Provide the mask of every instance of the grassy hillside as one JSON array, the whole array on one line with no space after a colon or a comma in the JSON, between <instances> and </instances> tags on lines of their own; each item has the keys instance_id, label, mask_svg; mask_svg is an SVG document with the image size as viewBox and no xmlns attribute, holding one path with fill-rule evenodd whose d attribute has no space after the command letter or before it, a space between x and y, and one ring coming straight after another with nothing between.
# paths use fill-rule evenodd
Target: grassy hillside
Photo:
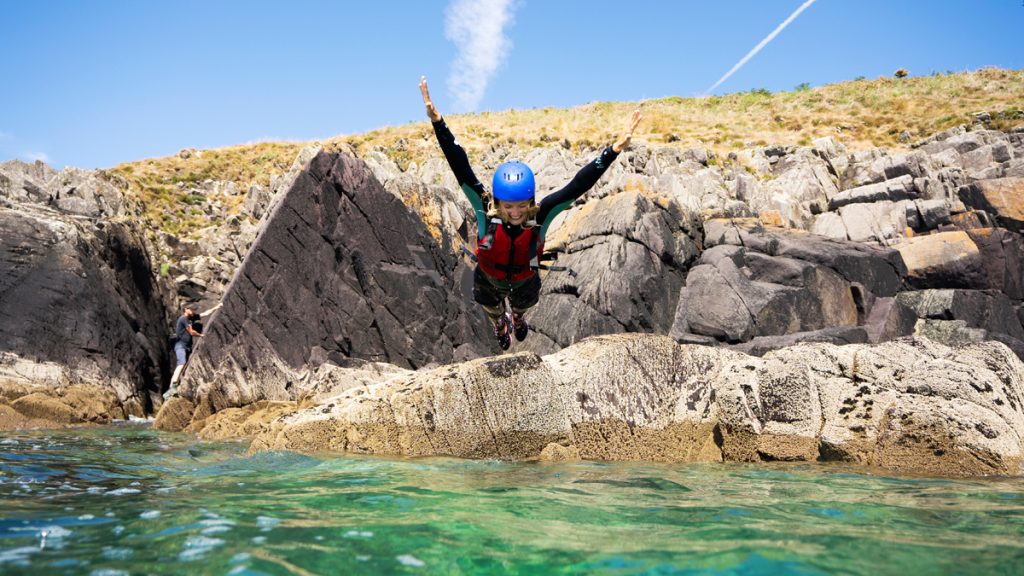
<instances>
[{"instance_id":1,"label":"grassy hillside","mask_svg":"<svg viewBox=\"0 0 1024 576\"><path fill-rule=\"evenodd\" d=\"M764 89L721 96L688 98L672 97L643 102L645 118L634 136L634 142L685 148L702 146L721 156L745 148L772 145L806 145L817 137L832 136L852 150L874 147L906 148L910 142L960 124L971 124L975 112L986 111L992 116L991 128L1005 129L1024 124L1024 71L987 68L975 72L900 78L861 79L814 88L799 86L792 91L773 94ZM146 221L154 228L187 237L210 222L196 207L203 200L188 194L189 184L211 179L238 182L238 198L221 198L224 218L238 213L243 195L253 183L268 185L271 177L285 171L305 143L271 142L200 151L185 158L177 156L121 164L111 170L129 181L133 196L143 203ZM595 103L569 109L549 108L446 116L471 158L497 142L508 142L527 148L563 145L577 151L611 142L623 129L635 102ZM382 149L401 166L440 154L425 115L421 122L334 138L322 144L341 147L348 144L361 153L374 148ZM411 109L423 112L412 78L409 99Z\"/></svg>"}]
</instances>

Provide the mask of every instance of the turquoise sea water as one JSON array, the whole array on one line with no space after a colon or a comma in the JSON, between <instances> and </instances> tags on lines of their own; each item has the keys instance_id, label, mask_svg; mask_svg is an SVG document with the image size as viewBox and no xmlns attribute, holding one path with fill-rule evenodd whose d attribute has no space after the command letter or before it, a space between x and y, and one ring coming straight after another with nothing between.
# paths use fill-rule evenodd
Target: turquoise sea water
<instances>
[{"instance_id":1,"label":"turquoise sea water","mask_svg":"<svg viewBox=\"0 0 1024 576\"><path fill-rule=\"evenodd\" d=\"M519 464L506 462L328 456L312 457L282 451L245 457L243 444L201 442L190 436L156 432L141 424L99 429L13 433L0 435L0 574L599 574L1024 574L1024 479L949 480L883 476L863 470L817 465L669 465L632 463Z\"/></svg>"}]
</instances>

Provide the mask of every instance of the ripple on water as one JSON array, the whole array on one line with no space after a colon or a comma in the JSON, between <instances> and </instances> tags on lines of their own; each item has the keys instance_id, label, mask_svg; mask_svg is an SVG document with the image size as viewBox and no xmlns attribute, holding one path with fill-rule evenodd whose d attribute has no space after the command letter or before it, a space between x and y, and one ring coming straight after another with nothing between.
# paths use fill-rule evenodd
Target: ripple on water
<instances>
[{"instance_id":1,"label":"ripple on water","mask_svg":"<svg viewBox=\"0 0 1024 576\"><path fill-rule=\"evenodd\" d=\"M102 549L102 555L104 559L111 560L126 560L132 557L135 553L134 549L126 547L122 547L104 546Z\"/></svg>"},{"instance_id":2,"label":"ripple on water","mask_svg":"<svg viewBox=\"0 0 1024 576\"><path fill-rule=\"evenodd\" d=\"M183 561L193 561L201 558L214 549L223 545L225 541L219 538L212 538L205 536L195 536L187 539L184 545L184 550L179 554L178 558Z\"/></svg>"},{"instance_id":3,"label":"ripple on water","mask_svg":"<svg viewBox=\"0 0 1024 576\"><path fill-rule=\"evenodd\" d=\"M141 489L124 487L107 491L105 494L109 496L121 496L141 493Z\"/></svg>"},{"instance_id":4,"label":"ripple on water","mask_svg":"<svg viewBox=\"0 0 1024 576\"><path fill-rule=\"evenodd\" d=\"M102 569L97 569L90 572L90 576L130 576L130 572L124 570L108 568L100 568Z\"/></svg>"},{"instance_id":5,"label":"ripple on water","mask_svg":"<svg viewBox=\"0 0 1024 576\"><path fill-rule=\"evenodd\" d=\"M890 573L1024 573L1024 481L1014 479L965 481L883 477L820 466L671 465L582 463L541 465L437 459L397 460L356 457L313 458L281 452L248 457L237 443L211 443L141 429L20 435L0 448L0 573L122 573L180 573L257 574L282 570L277 561L287 561L296 573L629 573Z\"/></svg>"},{"instance_id":6,"label":"ripple on water","mask_svg":"<svg viewBox=\"0 0 1024 576\"><path fill-rule=\"evenodd\" d=\"M280 524L281 520L277 518L266 516L257 516L257 526L261 528L261 530L265 532L269 531Z\"/></svg>"},{"instance_id":7,"label":"ripple on water","mask_svg":"<svg viewBox=\"0 0 1024 576\"><path fill-rule=\"evenodd\" d=\"M412 555L408 554L404 554L396 557L397 561L403 565L413 567L424 567L426 563Z\"/></svg>"},{"instance_id":8,"label":"ripple on water","mask_svg":"<svg viewBox=\"0 0 1024 576\"><path fill-rule=\"evenodd\" d=\"M30 566L29 559L31 555L41 552L39 546L24 546L5 550L0 550L0 568L6 564L10 564L16 566Z\"/></svg>"}]
</instances>

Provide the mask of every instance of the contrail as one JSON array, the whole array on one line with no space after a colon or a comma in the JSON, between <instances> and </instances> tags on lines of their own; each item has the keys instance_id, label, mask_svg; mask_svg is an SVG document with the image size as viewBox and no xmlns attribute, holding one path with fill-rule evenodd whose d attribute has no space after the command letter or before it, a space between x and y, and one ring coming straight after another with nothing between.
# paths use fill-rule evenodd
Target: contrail
<instances>
[{"instance_id":1,"label":"contrail","mask_svg":"<svg viewBox=\"0 0 1024 576\"><path fill-rule=\"evenodd\" d=\"M472 111L477 108L493 75L504 60L513 45L504 32L505 27L514 22L515 0L454 0L446 9L445 36L457 46L458 51L448 78L448 89L455 96L457 111Z\"/></svg>"},{"instance_id":2,"label":"contrail","mask_svg":"<svg viewBox=\"0 0 1024 576\"><path fill-rule=\"evenodd\" d=\"M807 8L817 0L807 0L798 8L784 21L737 63L718 81L704 92L708 94L720 85L743 66L772 40Z\"/></svg>"}]
</instances>

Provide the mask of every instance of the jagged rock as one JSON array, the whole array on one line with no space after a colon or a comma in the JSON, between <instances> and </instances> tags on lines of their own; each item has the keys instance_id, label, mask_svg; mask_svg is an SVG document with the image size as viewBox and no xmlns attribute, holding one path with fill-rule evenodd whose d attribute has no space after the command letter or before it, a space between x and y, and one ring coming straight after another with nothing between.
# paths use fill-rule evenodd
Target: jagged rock
<instances>
[{"instance_id":1,"label":"jagged rock","mask_svg":"<svg viewBox=\"0 0 1024 576\"><path fill-rule=\"evenodd\" d=\"M961 155L972 151L1005 137L999 132L984 130L967 131L963 126L934 135L934 136L916 146L921 150L930 154L934 154L951 149Z\"/></svg>"},{"instance_id":2,"label":"jagged rock","mask_svg":"<svg viewBox=\"0 0 1024 576\"><path fill-rule=\"evenodd\" d=\"M907 207L907 222L909 227L918 232L936 230L941 226L951 222L951 207L948 201L940 199L933 200L917 200Z\"/></svg>"},{"instance_id":3,"label":"jagged rock","mask_svg":"<svg viewBox=\"0 0 1024 576\"><path fill-rule=\"evenodd\" d=\"M838 213L849 240L856 242L868 242L873 241L885 245L892 243L892 241L903 238L908 227L908 223L906 217L909 201L892 202L887 200L866 204L860 203L847 205L839 208ZM821 229L817 226L812 226L812 233ZM835 232L830 230L828 236L836 237Z\"/></svg>"},{"instance_id":4,"label":"jagged rock","mask_svg":"<svg viewBox=\"0 0 1024 576\"><path fill-rule=\"evenodd\" d=\"M412 175L403 174L392 177L385 185L385 189L394 194L408 207L416 211L432 236L446 252L454 252L459 250L464 238L472 234L476 226L475 221L467 217L473 213L472 207L461 190L427 185Z\"/></svg>"},{"instance_id":5,"label":"jagged rock","mask_svg":"<svg viewBox=\"0 0 1024 576\"><path fill-rule=\"evenodd\" d=\"M125 185L115 184L116 178L101 170L84 170L76 168L66 168L58 172L41 162L27 164L16 160L0 163L0 175L6 183L0 187L0 194L18 202L29 202L47 206L62 213L97 218L104 218L125 215L126 207L123 190Z\"/></svg>"},{"instance_id":6,"label":"jagged rock","mask_svg":"<svg viewBox=\"0 0 1024 576\"><path fill-rule=\"evenodd\" d=\"M848 240L850 236L845 224L843 217L837 212L827 212L817 216L809 229L810 233L821 236L839 240Z\"/></svg>"},{"instance_id":7,"label":"jagged rock","mask_svg":"<svg viewBox=\"0 0 1024 576\"><path fill-rule=\"evenodd\" d=\"M923 149L932 155L948 147L942 143L950 138L964 134L968 131L966 125L960 125L955 127L929 136L916 142L911 144L911 148L919 148ZM929 145L933 145L932 148L928 148Z\"/></svg>"},{"instance_id":8,"label":"jagged rock","mask_svg":"<svg viewBox=\"0 0 1024 576\"><path fill-rule=\"evenodd\" d=\"M52 386L26 385L21 386L0 382L0 430L31 428L56 428L74 425L110 423L114 419L125 419L128 415L142 416L143 411L141 402L122 402L111 389L102 386L80 384Z\"/></svg>"},{"instance_id":9,"label":"jagged rock","mask_svg":"<svg viewBox=\"0 0 1024 576\"><path fill-rule=\"evenodd\" d=\"M832 270L794 259L747 252L743 248L722 245L708 249L687 277L686 307L685 317L689 332L713 337L730 342L742 342L757 336L770 336L823 329L827 327L857 325L857 310L848 283Z\"/></svg>"},{"instance_id":10,"label":"jagged rock","mask_svg":"<svg viewBox=\"0 0 1024 576\"><path fill-rule=\"evenodd\" d=\"M980 251L980 260L984 271L985 281L980 281L974 288L999 290L1010 298L1019 301L1024 299L1024 238L1019 234L1000 228L978 226L965 231Z\"/></svg>"},{"instance_id":11,"label":"jagged rock","mask_svg":"<svg viewBox=\"0 0 1024 576\"><path fill-rule=\"evenodd\" d=\"M840 460L901 471L964 475L1020 473L1023 454L1020 435L1024 427L1024 366L1004 345L989 342L954 349L920 339L873 345L804 344L754 357L722 349L678 345L665 337L631 334L592 338L544 358L525 353L446 366L340 395L327 405L315 406L277 419L252 442L252 450L285 449L314 452L327 450L413 456L436 455L481 458L534 459L564 452L585 459L691 461Z\"/></svg>"},{"instance_id":12,"label":"jagged rock","mask_svg":"<svg viewBox=\"0 0 1024 576\"><path fill-rule=\"evenodd\" d=\"M845 146L831 137L816 138L812 143L812 151L826 163L832 176L841 181L845 174L849 166L849 158Z\"/></svg>"},{"instance_id":13,"label":"jagged rock","mask_svg":"<svg viewBox=\"0 0 1024 576\"><path fill-rule=\"evenodd\" d=\"M970 288L987 287L988 281L980 251L969 235L963 231L951 231L909 238L895 246L899 252L907 269L907 283L917 288Z\"/></svg>"},{"instance_id":14,"label":"jagged rock","mask_svg":"<svg viewBox=\"0 0 1024 576\"><path fill-rule=\"evenodd\" d=\"M867 342L875 344L891 340L914 333L918 315L914 310L906 306L896 297L875 298L869 307L865 306L869 311L861 323L867 335Z\"/></svg>"},{"instance_id":15,"label":"jagged rock","mask_svg":"<svg viewBox=\"0 0 1024 576\"><path fill-rule=\"evenodd\" d=\"M1005 177L1024 177L1024 150L1022 150L1015 159L1007 163L1003 175Z\"/></svg>"},{"instance_id":16,"label":"jagged rock","mask_svg":"<svg viewBox=\"0 0 1024 576\"><path fill-rule=\"evenodd\" d=\"M907 270L898 252L892 249L836 240L795 230L763 228L759 223L734 219L709 221L705 223L705 246L709 247L721 244L741 245L748 251L754 251L773 256L787 257L829 267L851 283L858 283L877 296L893 296L902 287L902 279Z\"/></svg>"},{"instance_id":17,"label":"jagged rock","mask_svg":"<svg viewBox=\"0 0 1024 576\"><path fill-rule=\"evenodd\" d=\"M914 334L950 346L984 342L989 334L986 330L978 328L970 328L965 320L943 320L924 318L918 320Z\"/></svg>"},{"instance_id":18,"label":"jagged rock","mask_svg":"<svg viewBox=\"0 0 1024 576\"><path fill-rule=\"evenodd\" d=\"M957 320L965 322L967 327L984 329L989 332L1007 335L1017 340L1024 340L1024 330L1016 314L1012 303L1004 294L994 291L974 290L933 289L926 290L901 292L897 297L901 303L914 310L920 318L931 320Z\"/></svg>"},{"instance_id":19,"label":"jagged rock","mask_svg":"<svg viewBox=\"0 0 1024 576\"><path fill-rule=\"evenodd\" d=\"M961 199L969 207L985 211L995 215L997 222L1004 227L1018 233L1024 232L1024 176L981 181L960 189L959 193Z\"/></svg>"},{"instance_id":20,"label":"jagged rock","mask_svg":"<svg viewBox=\"0 0 1024 576\"><path fill-rule=\"evenodd\" d=\"M546 248L563 250L555 264L571 268L577 276L564 272L550 272L544 277L540 302L528 317L535 331L519 349L549 352L591 335L627 331L668 333L673 317L664 311L675 310L678 293L689 265L697 255L699 230L697 223L673 202L652 200L640 192L632 191L591 200L580 208L557 230L548 233Z\"/></svg>"},{"instance_id":21,"label":"jagged rock","mask_svg":"<svg viewBox=\"0 0 1024 576\"><path fill-rule=\"evenodd\" d=\"M801 343L825 343L837 345L867 343L869 340L867 331L863 327L857 326L836 326L816 330L790 333L781 335L765 336L758 336L746 342L729 347L734 350L755 356L763 356L769 352Z\"/></svg>"},{"instance_id":22,"label":"jagged rock","mask_svg":"<svg viewBox=\"0 0 1024 576\"><path fill-rule=\"evenodd\" d=\"M266 208L271 202L273 196L272 192L269 188L256 184L252 184L243 201L242 206L243 212L249 214L256 220L262 219L266 212Z\"/></svg>"},{"instance_id":23,"label":"jagged rock","mask_svg":"<svg viewBox=\"0 0 1024 576\"><path fill-rule=\"evenodd\" d=\"M919 192L922 199L929 200L945 200L949 202L953 212L958 212L966 210L958 196L958 190L970 181L969 177L958 167L950 168L944 167L939 169L929 177L914 178L914 186Z\"/></svg>"},{"instance_id":24,"label":"jagged rock","mask_svg":"<svg viewBox=\"0 0 1024 576\"><path fill-rule=\"evenodd\" d=\"M273 421L283 416L295 412L300 406L294 402L280 402L260 401L241 408L229 408L219 412L202 421L202 426L196 431L201 438L208 440L223 440L239 438L251 438L268 430Z\"/></svg>"},{"instance_id":25,"label":"jagged rock","mask_svg":"<svg viewBox=\"0 0 1024 576\"><path fill-rule=\"evenodd\" d=\"M831 197L828 202L828 210L833 211L849 204L878 202L883 200L896 201L917 198L917 193L912 175L906 174L893 179L874 184L870 184L846 190L838 193Z\"/></svg>"},{"instance_id":26,"label":"jagged rock","mask_svg":"<svg viewBox=\"0 0 1024 576\"><path fill-rule=\"evenodd\" d=\"M800 148L795 153L785 155L773 165L774 178L763 184L763 188L773 201L771 205L752 204L753 210L772 209L779 210L794 226L805 227L813 220L813 216L827 210L829 199L840 191L829 172L829 166L809 148Z\"/></svg>"},{"instance_id":27,"label":"jagged rock","mask_svg":"<svg viewBox=\"0 0 1024 576\"><path fill-rule=\"evenodd\" d=\"M349 156L318 153L303 172L288 180L293 186L279 197L223 300L223 307L208 320L206 330L194 353L180 390L185 397L208 403L213 412L262 400L294 400L310 387L310 374L327 361L342 362L347 358L362 358L411 367L455 360L454 351L467 343L477 351L460 349L475 356L496 346L481 314L468 312L453 274L455 258L439 249L420 220L375 180L365 164Z\"/></svg>"},{"instance_id":28,"label":"jagged rock","mask_svg":"<svg viewBox=\"0 0 1024 576\"><path fill-rule=\"evenodd\" d=\"M853 155L848 161L848 167L840 185L844 191L882 183L888 180L904 180L908 175L911 181L918 178L928 177L933 174L936 169L934 162L929 155L919 151L904 154L890 155L883 150L876 149Z\"/></svg>"},{"instance_id":29,"label":"jagged rock","mask_svg":"<svg viewBox=\"0 0 1024 576\"><path fill-rule=\"evenodd\" d=\"M1004 141L999 143L986 145L974 150L961 154L960 163L968 175L978 179L997 178L1001 177L1003 170L1001 166L996 166L1012 159L1012 150Z\"/></svg>"},{"instance_id":30,"label":"jagged rock","mask_svg":"<svg viewBox=\"0 0 1024 576\"><path fill-rule=\"evenodd\" d=\"M536 188L538 202L551 192L565 186L582 166L581 159L576 158L566 150L561 148L546 148L531 150L522 160L535 169ZM612 165L621 170L624 158Z\"/></svg>"},{"instance_id":31,"label":"jagged rock","mask_svg":"<svg viewBox=\"0 0 1024 576\"><path fill-rule=\"evenodd\" d=\"M796 333L809 333L805 338L815 341L847 342L868 341L864 330L840 330L860 326L871 312L876 296L891 297L901 286L902 263L894 252L800 233L743 226L740 222L719 220L706 223L706 249L687 277L686 289L681 294L671 334L680 341L688 334L695 334L733 343L745 342L762 337L745 349L761 352L773 346L786 346L803 339ZM899 336L906 323L895 322L886 337ZM874 323L889 321L876 319Z\"/></svg>"},{"instance_id":32,"label":"jagged rock","mask_svg":"<svg viewBox=\"0 0 1024 576\"><path fill-rule=\"evenodd\" d=\"M185 429L190 423L193 417L196 407L195 403L185 398L178 396L173 396L161 405L160 409L154 420L153 427L159 430L174 431L180 431Z\"/></svg>"},{"instance_id":33,"label":"jagged rock","mask_svg":"<svg viewBox=\"0 0 1024 576\"><path fill-rule=\"evenodd\" d=\"M168 365L162 306L154 281L152 265L140 234L122 223L69 216L53 210L23 203L13 209L0 206L0 310L4 310L4 320L0 327L0 340L7 355L0 366L0 381L32 373L33 382L51 387L69 384L93 384L112 391L122 403L133 400L144 404L146 390L158 390Z\"/></svg>"},{"instance_id":34,"label":"jagged rock","mask_svg":"<svg viewBox=\"0 0 1024 576\"><path fill-rule=\"evenodd\" d=\"M331 363L322 364L313 376L311 388L298 400L303 401L319 402L338 395L348 389L383 382L396 377L409 376L413 372L391 364L379 362L369 362L357 359L348 359L342 367Z\"/></svg>"}]
</instances>

